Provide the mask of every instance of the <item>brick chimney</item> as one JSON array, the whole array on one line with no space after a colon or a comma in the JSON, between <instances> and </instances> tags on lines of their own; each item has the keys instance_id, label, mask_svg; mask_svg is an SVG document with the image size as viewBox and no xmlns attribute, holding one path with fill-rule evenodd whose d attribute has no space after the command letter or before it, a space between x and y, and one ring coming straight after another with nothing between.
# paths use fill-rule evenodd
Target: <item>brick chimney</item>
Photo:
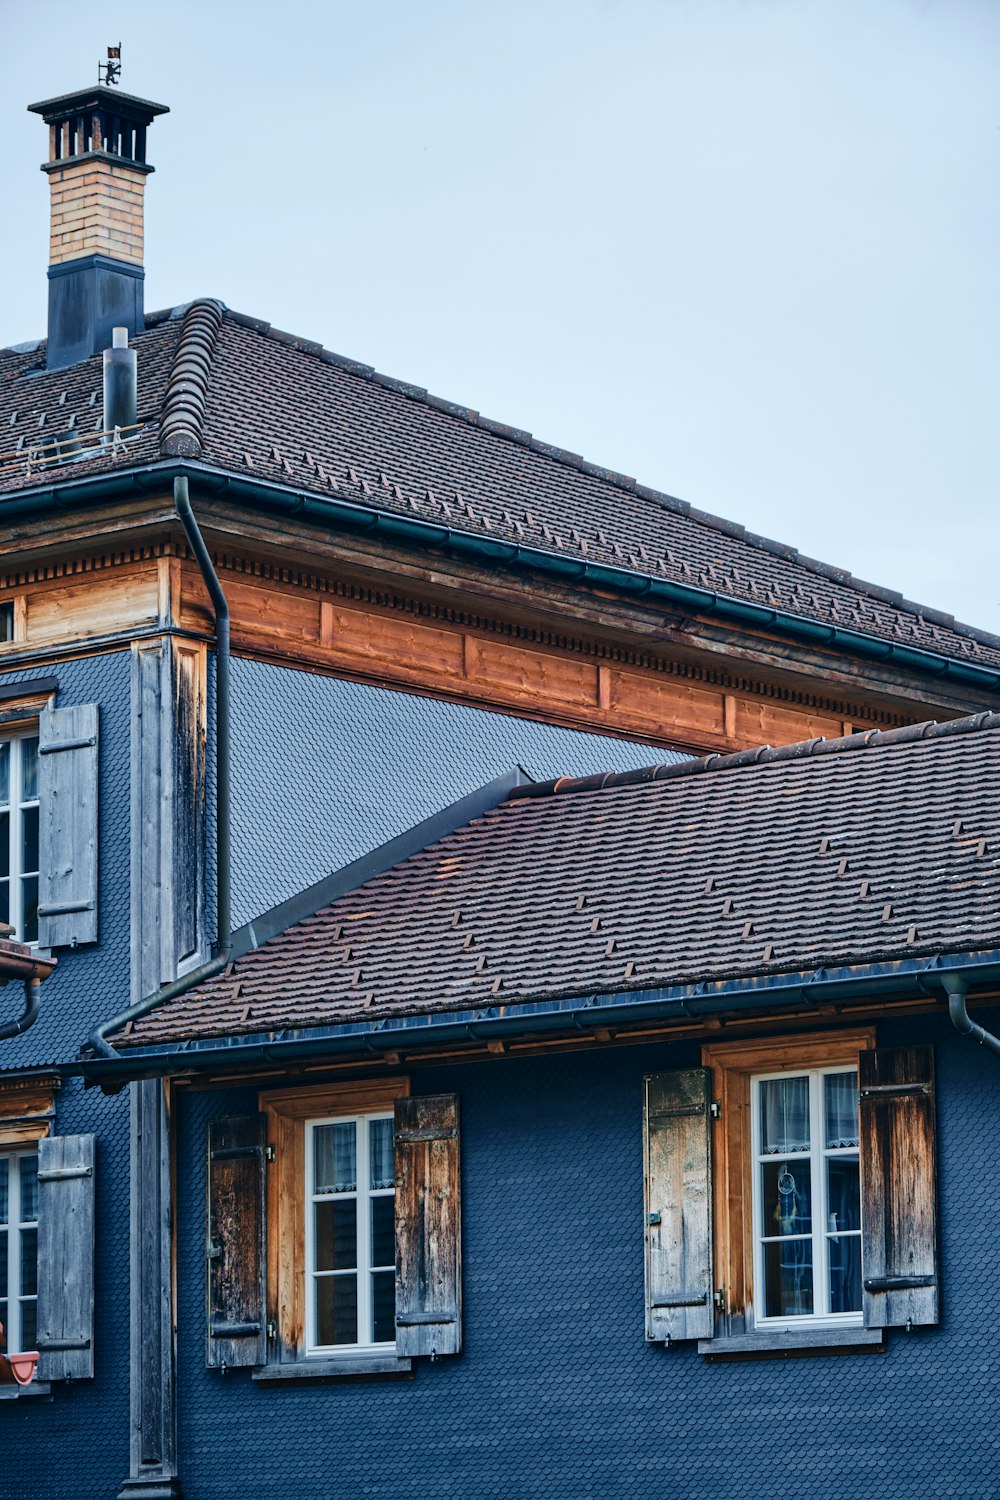
<instances>
[{"instance_id":1,"label":"brick chimney","mask_svg":"<svg viewBox=\"0 0 1000 1500\"><path fill-rule=\"evenodd\" d=\"M117 88L100 85L28 106L30 112L40 114L49 126L49 158L41 167L49 175L51 202L47 368L62 368L76 363L111 345L113 326L127 327L130 337L144 329L143 205L146 176L154 170L146 159L146 131L155 116L168 112L165 106L119 92Z\"/></svg>"}]
</instances>

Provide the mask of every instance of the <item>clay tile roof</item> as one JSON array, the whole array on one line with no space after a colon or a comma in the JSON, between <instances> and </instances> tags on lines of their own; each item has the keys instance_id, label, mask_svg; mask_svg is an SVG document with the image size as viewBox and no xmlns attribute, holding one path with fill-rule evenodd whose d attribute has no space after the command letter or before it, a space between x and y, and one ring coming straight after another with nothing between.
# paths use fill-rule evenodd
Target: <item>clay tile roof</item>
<instances>
[{"instance_id":1,"label":"clay tile roof","mask_svg":"<svg viewBox=\"0 0 1000 1500\"><path fill-rule=\"evenodd\" d=\"M1000 666L1000 637L958 623L952 618L724 520L463 406L440 398L207 299L147 318L147 330L134 340L140 359L140 428L114 453L93 443L100 426L101 356L62 371L44 371L44 344L0 351L0 496L72 477L176 458L193 459L247 478L320 494L585 562L623 569L988 667ZM46 442L71 431L87 439L68 468L45 465Z\"/></svg>"},{"instance_id":2,"label":"clay tile roof","mask_svg":"<svg viewBox=\"0 0 1000 1500\"><path fill-rule=\"evenodd\" d=\"M119 1046L156 1044L480 1007L952 953L984 951L1000 945L1000 713L972 718L660 766L646 772L568 779L518 788L506 802L244 955L227 975L152 1012L115 1041Z\"/></svg>"}]
</instances>

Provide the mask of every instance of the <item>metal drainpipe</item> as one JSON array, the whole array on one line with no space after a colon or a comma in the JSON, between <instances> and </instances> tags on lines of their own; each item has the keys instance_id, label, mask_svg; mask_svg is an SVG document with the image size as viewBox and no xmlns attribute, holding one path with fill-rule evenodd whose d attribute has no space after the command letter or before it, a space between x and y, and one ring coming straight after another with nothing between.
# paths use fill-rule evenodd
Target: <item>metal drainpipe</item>
<instances>
[{"instance_id":1,"label":"metal drainpipe","mask_svg":"<svg viewBox=\"0 0 1000 1500\"><path fill-rule=\"evenodd\" d=\"M34 1024L39 1015L41 999L40 992L41 980L35 976L24 980L25 1005L21 1016L15 1021L7 1022L0 1025L0 1041L22 1034Z\"/></svg>"},{"instance_id":2,"label":"metal drainpipe","mask_svg":"<svg viewBox=\"0 0 1000 1500\"><path fill-rule=\"evenodd\" d=\"M996 1055L1000 1056L1000 1038L972 1020L967 1011L967 999L968 983L964 975L957 973L942 976L941 984L948 996L949 1015L952 1023L959 1032L970 1037Z\"/></svg>"},{"instance_id":3,"label":"metal drainpipe","mask_svg":"<svg viewBox=\"0 0 1000 1500\"><path fill-rule=\"evenodd\" d=\"M231 958L231 701L230 614L225 595L191 507L187 477L175 477L173 489L176 510L209 593L215 615L216 635L215 739L217 804L216 815L217 935L213 956L207 963L164 986L93 1030L87 1044L100 1057L119 1059L120 1053L107 1041L107 1034L137 1019L161 1003L173 999L224 970Z\"/></svg>"}]
</instances>

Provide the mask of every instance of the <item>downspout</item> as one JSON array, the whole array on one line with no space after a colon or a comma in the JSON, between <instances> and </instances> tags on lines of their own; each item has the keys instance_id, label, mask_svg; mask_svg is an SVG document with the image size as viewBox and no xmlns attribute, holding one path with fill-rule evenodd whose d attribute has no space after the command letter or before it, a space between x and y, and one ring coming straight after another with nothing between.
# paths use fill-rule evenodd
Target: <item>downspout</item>
<instances>
[{"instance_id":1,"label":"downspout","mask_svg":"<svg viewBox=\"0 0 1000 1500\"><path fill-rule=\"evenodd\" d=\"M941 983L948 996L949 1015L953 1025L960 1033L969 1037L1000 1057L1000 1038L972 1020L968 1014L967 1001L968 982L963 974L955 973L942 976Z\"/></svg>"},{"instance_id":2,"label":"downspout","mask_svg":"<svg viewBox=\"0 0 1000 1500\"><path fill-rule=\"evenodd\" d=\"M24 979L25 1004L23 1012L17 1020L3 1023L0 1027L0 1040L5 1040L22 1034L34 1024L38 1017L40 1009L40 991L41 981L37 976Z\"/></svg>"},{"instance_id":3,"label":"downspout","mask_svg":"<svg viewBox=\"0 0 1000 1500\"><path fill-rule=\"evenodd\" d=\"M187 477L176 476L172 485L176 510L206 586L215 615L216 647L215 736L217 808L216 813L217 933L211 960L169 983L94 1029L88 1040L89 1047L100 1057L118 1059L120 1055L106 1037L161 1004L173 999L220 973L229 963L232 950L231 917L231 695L230 614L225 595L191 507Z\"/></svg>"}]
</instances>

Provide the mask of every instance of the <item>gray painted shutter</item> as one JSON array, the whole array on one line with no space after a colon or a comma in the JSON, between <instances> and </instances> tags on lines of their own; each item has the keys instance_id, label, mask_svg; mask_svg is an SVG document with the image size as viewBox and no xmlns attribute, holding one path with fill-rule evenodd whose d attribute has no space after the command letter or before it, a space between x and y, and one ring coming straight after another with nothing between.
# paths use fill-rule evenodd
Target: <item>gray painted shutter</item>
<instances>
[{"instance_id":1,"label":"gray painted shutter","mask_svg":"<svg viewBox=\"0 0 1000 1500\"><path fill-rule=\"evenodd\" d=\"M42 1381L90 1378L94 1376L94 1319L95 1135L45 1137L38 1142L38 1346L41 1356L37 1377Z\"/></svg>"},{"instance_id":2,"label":"gray painted shutter","mask_svg":"<svg viewBox=\"0 0 1000 1500\"><path fill-rule=\"evenodd\" d=\"M713 1338L710 1129L710 1072L700 1068L650 1075L645 1080L644 1140L646 1283L646 1337L653 1342Z\"/></svg>"},{"instance_id":3,"label":"gray painted shutter","mask_svg":"<svg viewBox=\"0 0 1000 1500\"><path fill-rule=\"evenodd\" d=\"M265 1216L266 1117L261 1114L210 1121L208 1139L208 1235L207 1242L208 1326L207 1365L213 1368L260 1365L266 1361L266 1297Z\"/></svg>"},{"instance_id":4,"label":"gray painted shutter","mask_svg":"<svg viewBox=\"0 0 1000 1500\"><path fill-rule=\"evenodd\" d=\"M396 1352L400 1356L459 1354L461 1347L461 1252L459 1131L458 1098L456 1094L396 1099L395 1110L396 1218Z\"/></svg>"},{"instance_id":5,"label":"gray painted shutter","mask_svg":"<svg viewBox=\"0 0 1000 1500\"><path fill-rule=\"evenodd\" d=\"M862 1259L864 1282L864 1321L866 1327L929 1325L938 1322L938 1285L936 1243L936 1176L934 1055L930 1046L892 1050L871 1050L860 1053L860 1172L862 1188Z\"/></svg>"},{"instance_id":6,"label":"gray painted shutter","mask_svg":"<svg viewBox=\"0 0 1000 1500\"><path fill-rule=\"evenodd\" d=\"M98 849L98 706L94 704L43 711L39 718L39 800L40 816L39 943L43 947L73 946L97 941Z\"/></svg>"}]
</instances>

